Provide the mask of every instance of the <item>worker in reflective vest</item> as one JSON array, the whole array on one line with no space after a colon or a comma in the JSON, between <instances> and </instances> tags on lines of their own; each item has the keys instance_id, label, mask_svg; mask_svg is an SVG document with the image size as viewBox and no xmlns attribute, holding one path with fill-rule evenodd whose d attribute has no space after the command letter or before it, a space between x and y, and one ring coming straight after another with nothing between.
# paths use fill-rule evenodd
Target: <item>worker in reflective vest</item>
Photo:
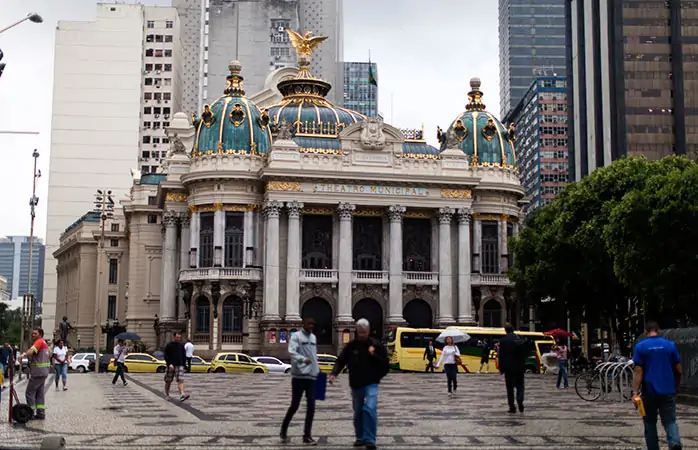
<instances>
[{"instance_id":1,"label":"worker in reflective vest","mask_svg":"<svg viewBox=\"0 0 698 450\"><path fill-rule=\"evenodd\" d=\"M33 345L27 351L20 355L20 362L25 355L30 360L29 365L30 377L26 389L26 402L35 412L33 419L41 420L45 419L45 405L44 388L50 369L50 355L49 348L44 338L44 331L40 328L35 328L32 332Z\"/></svg>"}]
</instances>

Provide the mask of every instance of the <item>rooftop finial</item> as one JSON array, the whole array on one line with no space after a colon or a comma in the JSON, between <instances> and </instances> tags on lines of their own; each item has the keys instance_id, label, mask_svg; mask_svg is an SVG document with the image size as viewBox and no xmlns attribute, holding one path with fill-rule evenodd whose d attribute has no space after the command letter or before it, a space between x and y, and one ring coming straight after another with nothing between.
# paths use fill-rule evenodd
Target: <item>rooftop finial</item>
<instances>
[{"instance_id":1,"label":"rooftop finial","mask_svg":"<svg viewBox=\"0 0 698 450\"><path fill-rule=\"evenodd\" d=\"M466 111L483 111L487 108L482 102L483 93L480 91L481 81L478 77L473 77L470 81L471 90L468 94L469 103L466 106Z\"/></svg>"},{"instance_id":2,"label":"rooftop finial","mask_svg":"<svg viewBox=\"0 0 698 450\"><path fill-rule=\"evenodd\" d=\"M327 36L318 36L312 37L312 31L307 31L304 36L292 30L287 28L286 31L293 46L296 50L298 58L299 72L298 78L308 78L308 76L303 73L309 71L312 53L320 44L328 38Z\"/></svg>"},{"instance_id":3,"label":"rooftop finial","mask_svg":"<svg viewBox=\"0 0 698 450\"><path fill-rule=\"evenodd\" d=\"M228 96L244 96L245 92L242 88L244 78L240 74L242 69L242 65L238 60L234 60L230 62L228 67L231 74L226 78L227 84L224 94Z\"/></svg>"}]
</instances>

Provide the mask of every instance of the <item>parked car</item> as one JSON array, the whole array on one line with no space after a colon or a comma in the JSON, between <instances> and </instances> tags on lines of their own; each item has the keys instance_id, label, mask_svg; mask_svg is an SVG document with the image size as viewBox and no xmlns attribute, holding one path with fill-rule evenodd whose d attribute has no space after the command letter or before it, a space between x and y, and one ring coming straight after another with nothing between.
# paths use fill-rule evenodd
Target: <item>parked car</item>
<instances>
[{"instance_id":1,"label":"parked car","mask_svg":"<svg viewBox=\"0 0 698 450\"><path fill-rule=\"evenodd\" d=\"M264 364L270 373L290 373L291 369L291 365L283 362L277 358L268 356L258 356L252 358L260 363Z\"/></svg>"},{"instance_id":2,"label":"parked car","mask_svg":"<svg viewBox=\"0 0 698 450\"><path fill-rule=\"evenodd\" d=\"M210 372L219 373L268 373L267 367L263 364L253 359L248 355L240 353L219 353L211 362Z\"/></svg>"},{"instance_id":3,"label":"parked car","mask_svg":"<svg viewBox=\"0 0 698 450\"><path fill-rule=\"evenodd\" d=\"M69 370L78 371L76 372L84 373L91 370L94 370L95 353L76 353L69 364Z\"/></svg>"},{"instance_id":4,"label":"parked car","mask_svg":"<svg viewBox=\"0 0 698 450\"><path fill-rule=\"evenodd\" d=\"M99 373L104 373L108 371L108 368L110 363L114 356L113 354L103 354L100 356L99 363Z\"/></svg>"},{"instance_id":5,"label":"parked car","mask_svg":"<svg viewBox=\"0 0 698 450\"><path fill-rule=\"evenodd\" d=\"M133 353L127 355L124 360L125 372L140 373L164 373L166 370L166 364L164 360L160 360L149 354L143 353ZM112 372L116 370L115 359L112 357L109 362L108 371Z\"/></svg>"},{"instance_id":6,"label":"parked car","mask_svg":"<svg viewBox=\"0 0 698 450\"><path fill-rule=\"evenodd\" d=\"M194 355L192 358L191 367L191 373L203 373L210 372L212 364L206 361L198 356Z\"/></svg>"},{"instance_id":7,"label":"parked car","mask_svg":"<svg viewBox=\"0 0 698 450\"><path fill-rule=\"evenodd\" d=\"M337 359L337 356L328 354L318 354L317 357L320 370L321 373L330 374L334 367L335 363ZM346 366L342 372L343 373L348 373L348 369Z\"/></svg>"}]
</instances>

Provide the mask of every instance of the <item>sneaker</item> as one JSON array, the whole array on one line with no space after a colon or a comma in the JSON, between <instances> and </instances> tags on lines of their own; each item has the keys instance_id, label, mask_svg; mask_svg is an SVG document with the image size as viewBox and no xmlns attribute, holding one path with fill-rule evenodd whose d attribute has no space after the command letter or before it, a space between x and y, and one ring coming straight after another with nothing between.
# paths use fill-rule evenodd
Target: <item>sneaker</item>
<instances>
[{"instance_id":1,"label":"sneaker","mask_svg":"<svg viewBox=\"0 0 698 450\"><path fill-rule=\"evenodd\" d=\"M508 413L513 414L515 414L517 412L516 408L509 408Z\"/></svg>"},{"instance_id":2,"label":"sneaker","mask_svg":"<svg viewBox=\"0 0 698 450\"><path fill-rule=\"evenodd\" d=\"M68 389L65 385L63 388L63 391L67 391Z\"/></svg>"},{"instance_id":3,"label":"sneaker","mask_svg":"<svg viewBox=\"0 0 698 450\"><path fill-rule=\"evenodd\" d=\"M523 413L525 408L523 404L519 404L518 406L520 414L521 413Z\"/></svg>"},{"instance_id":4,"label":"sneaker","mask_svg":"<svg viewBox=\"0 0 698 450\"><path fill-rule=\"evenodd\" d=\"M304 437L303 438L303 443L306 445L313 446L317 445L317 441L315 441L312 437L306 436Z\"/></svg>"},{"instance_id":5,"label":"sneaker","mask_svg":"<svg viewBox=\"0 0 698 450\"><path fill-rule=\"evenodd\" d=\"M681 450L683 449L682 444L674 443L676 444L671 445L670 450Z\"/></svg>"},{"instance_id":6,"label":"sneaker","mask_svg":"<svg viewBox=\"0 0 698 450\"><path fill-rule=\"evenodd\" d=\"M123 383L123 386L127 386L128 384L127 380L126 382L125 380Z\"/></svg>"},{"instance_id":7,"label":"sneaker","mask_svg":"<svg viewBox=\"0 0 698 450\"><path fill-rule=\"evenodd\" d=\"M376 450L376 448L377 448L375 443L365 443L365 448L368 450Z\"/></svg>"},{"instance_id":8,"label":"sneaker","mask_svg":"<svg viewBox=\"0 0 698 450\"><path fill-rule=\"evenodd\" d=\"M180 397L180 402L183 402L190 398L190 395L189 394L185 394Z\"/></svg>"},{"instance_id":9,"label":"sneaker","mask_svg":"<svg viewBox=\"0 0 698 450\"><path fill-rule=\"evenodd\" d=\"M456 391L454 390L452 394L453 397L456 397Z\"/></svg>"},{"instance_id":10,"label":"sneaker","mask_svg":"<svg viewBox=\"0 0 698 450\"><path fill-rule=\"evenodd\" d=\"M364 441L358 439L354 442L353 446L356 447L363 447L365 445Z\"/></svg>"}]
</instances>

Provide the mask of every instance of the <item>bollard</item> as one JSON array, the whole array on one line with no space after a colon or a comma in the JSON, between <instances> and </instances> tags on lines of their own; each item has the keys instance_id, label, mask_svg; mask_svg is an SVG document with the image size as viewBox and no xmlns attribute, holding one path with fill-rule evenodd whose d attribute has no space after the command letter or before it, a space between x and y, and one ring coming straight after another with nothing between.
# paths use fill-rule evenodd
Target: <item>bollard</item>
<instances>
[{"instance_id":1,"label":"bollard","mask_svg":"<svg viewBox=\"0 0 698 450\"><path fill-rule=\"evenodd\" d=\"M66 443L65 439L61 436L48 436L43 439L40 449L43 450L57 450L66 448Z\"/></svg>"}]
</instances>

